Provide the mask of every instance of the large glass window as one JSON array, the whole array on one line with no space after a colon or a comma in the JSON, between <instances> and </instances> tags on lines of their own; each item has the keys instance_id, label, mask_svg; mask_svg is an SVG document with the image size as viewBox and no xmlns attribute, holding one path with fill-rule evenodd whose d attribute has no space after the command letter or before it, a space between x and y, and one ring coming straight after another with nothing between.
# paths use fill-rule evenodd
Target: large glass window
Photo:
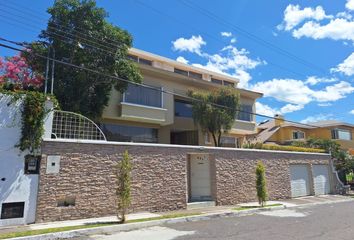
<instances>
[{"instance_id":1,"label":"large glass window","mask_svg":"<svg viewBox=\"0 0 354 240\"><path fill-rule=\"evenodd\" d=\"M251 105L241 104L240 109L240 110L237 114L236 119L244 121L253 121L253 106Z\"/></svg>"},{"instance_id":2,"label":"large glass window","mask_svg":"<svg viewBox=\"0 0 354 240\"><path fill-rule=\"evenodd\" d=\"M157 143L158 139L158 133L157 129L151 128L139 127L122 125L110 124L101 124L102 131L103 131L108 141L134 142L138 142Z\"/></svg>"},{"instance_id":3,"label":"large glass window","mask_svg":"<svg viewBox=\"0 0 354 240\"><path fill-rule=\"evenodd\" d=\"M191 118L192 116L192 104L189 102L182 100L179 99L175 99L174 105L175 107L175 116L180 117L184 117Z\"/></svg>"},{"instance_id":4,"label":"large glass window","mask_svg":"<svg viewBox=\"0 0 354 240\"><path fill-rule=\"evenodd\" d=\"M155 107L162 107L162 93L160 88L150 87L145 87L137 85L132 84L128 84L128 87L124 94L123 102L131 103L136 104Z\"/></svg>"},{"instance_id":5,"label":"large glass window","mask_svg":"<svg viewBox=\"0 0 354 240\"><path fill-rule=\"evenodd\" d=\"M347 140L351 140L352 138L350 130L344 129L333 129L332 132L332 139Z\"/></svg>"}]
</instances>

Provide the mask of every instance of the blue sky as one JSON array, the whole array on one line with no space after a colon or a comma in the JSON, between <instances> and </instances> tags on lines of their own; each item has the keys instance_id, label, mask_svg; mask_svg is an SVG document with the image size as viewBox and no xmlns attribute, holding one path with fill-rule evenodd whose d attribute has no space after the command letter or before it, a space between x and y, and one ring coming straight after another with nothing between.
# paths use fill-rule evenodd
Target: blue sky
<instances>
[{"instance_id":1,"label":"blue sky","mask_svg":"<svg viewBox=\"0 0 354 240\"><path fill-rule=\"evenodd\" d=\"M221 0L217 1L195 0L172 1L152 0L102 1L98 0L97 4L107 10L110 15L108 21L129 31L134 36L134 47L191 64L238 77L241 81L240 87L263 92L264 96L257 104L257 112L268 115L282 113L287 119L306 122L329 119L334 119L354 123L354 0L319 1L247 0ZM10 1L0 0L0 36L19 41L28 41L35 40L40 30L45 27L48 16L45 11L54 1L40 0L14 0ZM0 47L0 55L4 56L14 54Z\"/></svg>"}]
</instances>

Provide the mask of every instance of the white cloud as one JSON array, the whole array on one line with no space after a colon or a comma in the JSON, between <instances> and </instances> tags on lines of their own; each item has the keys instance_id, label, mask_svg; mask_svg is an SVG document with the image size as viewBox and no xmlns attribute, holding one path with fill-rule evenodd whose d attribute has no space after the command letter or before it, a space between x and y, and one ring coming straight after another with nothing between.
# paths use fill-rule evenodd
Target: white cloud
<instances>
[{"instance_id":1,"label":"white cloud","mask_svg":"<svg viewBox=\"0 0 354 240\"><path fill-rule=\"evenodd\" d=\"M231 37L232 35L232 33L230 32L221 32L221 34L220 32L221 36L226 37Z\"/></svg>"},{"instance_id":2,"label":"white cloud","mask_svg":"<svg viewBox=\"0 0 354 240\"><path fill-rule=\"evenodd\" d=\"M265 115L268 116L274 116L277 112L276 110L267 105L261 103L257 101L255 105L256 109L256 113L259 114Z\"/></svg>"},{"instance_id":3,"label":"white cloud","mask_svg":"<svg viewBox=\"0 0 354 240\"><path fill-rule=\"evenodd\" d=\"M347 2L345 6L348 10L354 10L354 0L347 0Z\"/></svg>"},{"instance_id":4,"label":"white cloud","mask_svg":"<svg viewBox=\"0 0 354 240\"><path fill-rule=\"evenodd\" d=\"M176 61L179 62L186 64L188 64L189 61L183 57L181 56L180 56L176 58Z\"/></svg>"},{"instance_id":5,"label":"white cloud","mask_svg":"<svg viewBox=\"0 0 354 240\"><path fill-rule=\"evenodd\" d=\"M287 104L279 109L270 107L269 105L263 104L259 102L256 102L256 113L268 116L273 116L276 114L284 114L289 113L303 109L304 106L303 105L299 105Z\"/></svg>"},{"instance_id":6,"label":"white cloud","mask_svg":"<svg viewBox=\"0 0 354 240\"><path fill-rule=\"evenodd\" d=\"M336 14L336 17L339 18L343 18L349 20L351 20L353 17L350 13L346 12L340 12Z\"/></svg>"},{"instance_id":7,"label":"white cloud","mask_svg":"<svg viewBox=\"0 0 354 240\"><path fill-rule=\"evenodd\" d=\"M323 103L318 103L317 105L321 107L325 107L332 106L332 104L330 103L325 103L327 102Z\"/></svg>"},{"instance_id":8,"label":"white cloud","mask_svg":"<svg viewBox=\"0 0 354 240\"><path fill-rule=\"evenodd\" d=\"M315 8L307 7L303 9L301 9L299 5L297 5L289 4L284 11L284 18L283 23L277 26L278 30L284 30L289 31L291 30L307 19L313 19L318 21L322 20L326 18L331 18L334 16L327 16L324 9L323 10L322 6L318 6Z\"/></svg>"},{"instance_id":9,"label":"white cloud","mask_svg":"<svg viewBox=\"0 0 354 240\"><path fill-rule=\"evenodd\" d=\"M304 105L297 105L291 104L287 104L280 109L280 113L283 114L289 113L300 110L304 108Z\"/></svg>"},{"instance_id":10,"label":"white cloud","mask_svg":"<svg viewBox=\"0 0 354 240\"><path fill-rule=\"evenodd\" d=\"M207 63L204 65L197 63L191 64L194 66L206 69L212 71L225 74L239 79L240 81L238 87L244 88L248 87L248 83L251 79L251 75L249 74L247 70L253 69L259 65L266 64L266 62L258 59L255 60L248 57L249 53L246 49L239 49L231 45L228 45L222 49L219 53L214 54L210 54L203 52L201 52L200 56L206 59Z\"/></svg>"},{"instance_id":11,"label":"white cloud","mask_svg":"<svg viewBox=\"0 0 354 240\"><path fill-rule=\"evenodd\" d=\"M290 79L273 79L268 81L259 82L252 86L252 90L258 91L264 93L264 97L273 97L279 101L283 101L295 104L301 104L301 105L309 103L312 100L311 95L313 91L300 80Z\"/></svg>"},{"instance_id":12,"label":"white cloud","mask_svg":"<svg viewBox=\"0 0 354 240\"><path fill-rule=\"evenodd\" d=\"M314 122L326 120L333 119L333 115L331 114L317 114L319 115L311 116L310 116L300 121L302 123L312 123Z\"/></svg>"},{"instance_id":13,"label":"white cloud","mask_svg":"<svg viewBox=\"0 0 354 240\"><path fill-rule=\"evenodd\" d=\"M188 39L184 38L179 38L174 41L172 41L174 51L186 51L200 55L201 53L201 47L204 45L206 45L206 43L200 35L196 36L193 35L192 37Z\"/></svg>"},{"instance_id":14,"label":"white cloud","mask_svg":"<svg viewBox=\"0 0 354 240\"><path fill-rule=\"evenodd\" d=\"M232 38L230 41L230 43L233 43L231 44L236 43L236 38Z\"/></svg>"},{"instance_id":15,"label":"white cloud","mask_svg":"<svg viewBox=\"0 0 354 240\"><path fill-rule=\"evenodd\" d=\"M354 115L354 109L349 112L349 113Z\"/></svg>"},{"instance_id":16,"label":"white cloud","mask_svg":"<svg viewBox=\"0 0 354 240\"><path fill-rule=\"evenodd\" d=\"M313 91L312 95L315 100L319 102L325 102L336 101L340 99L344 98L349 94L353 93L354 92L354 88L351 84L347 82L342 81L338 83L330 86L326 86L325 89L318 91Z\"/></svg>"},{"instance_id":17,"label":"white cloud","mask_svg":"<svg viewBox=\"0 0 354 240\"><path fill-rule=\"evenodd\" d=\"M350 83L342 81L333 85L326 86L324 89L318 90L311 89L304 81L293 79L273 79L271 80L257 83L250 87L252 88L250 89L264 93L264 97L273 97L279 101L291 103L297 105L305 105L313 101L320 102L332 102L344 98L348 95L354 92L354 87Z\"/></svg>"},{"instance_id":18,"label":"white cloud","mask_svg":"<svg viewBox=\"0 0 354 240\"><path fill-rule=\"evenodd\" d=\"M309 76L305 82L307 84L311 85L315 85L319 83L329 83L338 81L338 79L336 78L321 78L314 76L310 76L310 78Z\"/></svg>"},{"instance_id":19,"label":"white cloud","mask_svg":"<svg viewBox=\"0 0 354 240\"><path fill-rule=\"evenodd\" d=\"M315 40L328 38L335 40L347 40L354 41L354 22L346 19L341 18L332 19L328 24L322 25L316 22L311 21L307 22L301 27L299 29L295 29L292 34L296 38L306 37L315 39Z\"/></svg>"},{"instance_id":20,"label":"white cloud","mask_svg":"<svg viewBox=\"0 0 354 240\"><path fill-rule=\"evenodd\" d=\"M340 72L348 76L352 76L354 73L354 52L346 58L343 62L337 65L337 67L331 69L331 72Z\"/></svg>"}]
</instances>

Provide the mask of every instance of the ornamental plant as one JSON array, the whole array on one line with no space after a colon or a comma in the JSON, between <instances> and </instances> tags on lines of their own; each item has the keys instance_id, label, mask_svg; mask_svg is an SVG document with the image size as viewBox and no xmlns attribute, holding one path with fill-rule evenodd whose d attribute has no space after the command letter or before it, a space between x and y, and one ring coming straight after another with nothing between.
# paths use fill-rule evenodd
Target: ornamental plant
<instances>
[{"instance_id":1,"label":"ornamental plant","mask_svg":"<svg viewBox=\"0 0 354 240\"><path fill-rule=\"evenodd\" d=\"M266 181L265 174L265 169L264 164L260 161L259 161L256 168L256 184L257 196L259 204L263 207L264 207L267 197Z\"/></svg>"},{"instance_id":2,"label":"ornamental plant","mask_svg":"<svg viewBox=\"0 0 354 240\"><path fill-rule=\"evenodd\" d=\"M25 58L21 55L17 55L12 57L8 57L4 59L0 57L0 87L6 90L35 90L40 88L43 84L43 79L44 79L42 75L32 70L27 63Z\"/></svg>"},{"instance_id":3,"label":"ornamental plant","mask_svg":"<svg viewBox=\"0 0 354 240\"><path fill-rule=\"evenodd\" d=\"M118 196L117 203L117 208L118 212L117 214L118 218L121 223L124 223L126 219L126 214L129 207L131 203L131 171L132 167L131 162L131 157L128 152L127 150L123 153L123 157L120 163L117 164L117 169L116 173L117 177L117 198Z\"/></svg>"}]
</instances>

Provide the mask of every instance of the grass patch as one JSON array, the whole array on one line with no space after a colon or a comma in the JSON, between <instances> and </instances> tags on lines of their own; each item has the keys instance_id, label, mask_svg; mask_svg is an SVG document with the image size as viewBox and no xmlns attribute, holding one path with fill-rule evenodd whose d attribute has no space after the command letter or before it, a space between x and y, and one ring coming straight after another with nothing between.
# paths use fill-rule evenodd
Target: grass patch
<instances>
[{"instance_id":1,"label":"grass patch","mask_svg":"<svg viewBox=\"0 0 354 240\"><path fill-rule=\"evenodd\" d=\"M263 207L256 205L258 206L243 206L235 208L231 209L235 211L240 211L244 210L253 209L264 208L271 207L282 206L282 204L278 204L278 203L276 204L272 204L266 205Z\"/></svg>"},{"instance_id":2,"label":"grass patch","mask_svg":"<svg viewBox=\"0 0 354 240\"><path fill-rule=\"evenodd\" d=\"M127 220L126 223L132 223L141 222L157 220L166 219L175 218L184 217L200 215L203 213L197 212L193 213L184 213L168 214L156 217L147 218L141 219Z\"/></svg>"},{"instance_id":3,"label":"grass patch","mask_svg":"<svg viewBox=\"0 0 354 240\"><path fill-rule=\"evenodd\" d=\"M91 224L75 226L71 226L54 228L31 230L1 234L0 235L0 239L5 239L19 237L31 236L36 235L52 233L74 230L91 228L107 226L118 225L118 223L101 223L99 224ZM149 218L129 220L125 222L127 223L133 223L149 221L157 220L174 218L192 216L199 215L203 213L197 212L193 213L188 213L184 214L180 213L172 214L168 214L161 216Z\"/></svg>"},{"instance_id":4,"label":"grass patch","mask_svg":"<svg viewBox=\"0 0 354 240\"><path fill-rule=\"evenodd\" d=\"M14 232L10 233L0 234L0 239L5 239L10 238L21 237L37 235L51 233L67 231L73 230L82 229L92 228L105 226L116 225L116 223L101 223L99 224L91 224L76 226L71 226L54 228L42 229L34 230L30 230L18 232Z\"/></svg>"}]
</instances>

